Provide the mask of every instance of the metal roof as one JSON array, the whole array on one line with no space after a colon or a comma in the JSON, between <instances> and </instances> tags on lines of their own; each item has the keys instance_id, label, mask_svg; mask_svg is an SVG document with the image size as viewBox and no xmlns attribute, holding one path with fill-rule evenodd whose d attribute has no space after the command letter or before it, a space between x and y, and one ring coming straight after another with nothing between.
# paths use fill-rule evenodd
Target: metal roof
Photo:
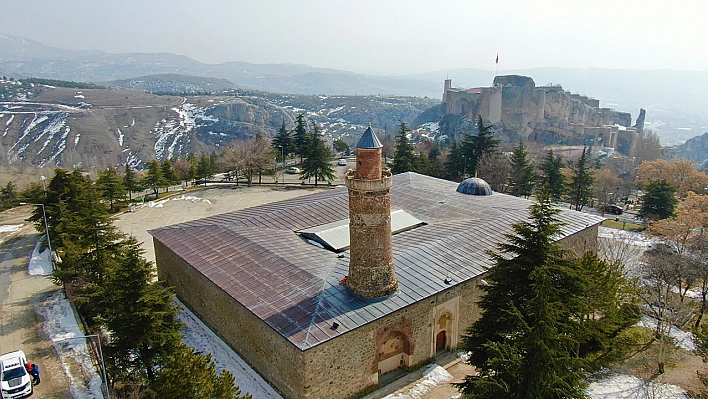
<instances>
[{"instance_id":1,"label":"metal roof","mask_svg":"<svg viewBox=\"0 0 708 399\"><path fill-rule=\"evenodd\" d=\"M376 135L373 131L370 125L369 126L364 133L361 138L357 143L356 148L369 149L373 149L382 148L382 145Z\"/></svg>"},{"instance_id":2,"label":"metal roof","mask_svg":"<svg viewBox=\"0 0 708 399\"><path fill-rule=\"evenodd\" d=\"M348 249L350 245L349 226L349 218L310 228L297 231L297 233L305 237L318 243L328 249L338 252ZM424 224L424 223L406 212L399 209L391 212L391 230L394 235L400 232L415 228Z\"/></svg>"},{"instance_id":3,"label":"metal roof","mask_svg":"<svg viewBox=\"0 0 708 399\"><path fill-rule=\"evenodd\" d=\"M530 201L508 195L472 196L455 192L457 183L408 172L394 176L391 192L391 208L402 210L426 224L393 236L393 251L399 290L390 297L371 300L356 295L338 282L348 274L349 252L336 253L310 244L295 232L346 220L348 216L348 191L343 187L149 231L155 239L163 244L301 350L306 350L407 306L481 275L492 264L486 251L505 240L504 234L514 233L511 224L528 219ZM561 228L564 237L601 222L604 218L564 209L558 217L567 224ZM452 285L445 284L446 276L452 279ZM331 328L333 322L340 324L336 330Z\"/></svg>"}]
</instances>

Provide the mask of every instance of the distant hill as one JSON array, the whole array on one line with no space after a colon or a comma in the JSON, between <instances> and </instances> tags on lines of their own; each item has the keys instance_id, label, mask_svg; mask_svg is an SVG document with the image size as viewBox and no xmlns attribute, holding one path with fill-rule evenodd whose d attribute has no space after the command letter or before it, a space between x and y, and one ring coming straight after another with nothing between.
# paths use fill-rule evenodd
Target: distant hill
<instances>
[{"instance_id":1,"label":"distant hill","mask_svg":"<svg viewBox=\"0 0 708 399\"><path fill-rule=\"evenodd\" d=\"M380 96L318 96L278 94L238 89L233 89L212 95L158 95L135 90L89 87L84 83L55 81L46 79L0 80L0 166L84 168L93 171L112 165L121 167L127 163L140 170L150 160L196 153L216 151L235 140L253 137L258 131L272 137L284 121L290 129L298 112L306 114L309 123L316 122L327 140L341 138L353 146L369 124L384 130L394 130L399 120L408 122L438 102L419 98ZM190 82L202 84L227 84L225 80L193 78L173 75L166 77L145 79L151 82Z\"/></svg>"},{"instance_id":2,"label":"distant hill","mask_svg":"<svg viewBox=\"0 0 708 399\"><path fill-rule=\"evenodd\" d=\"M205 64L184 56L166 53L142 53L112 54L100 51L71 51L48 46L20 37L0 34L0 71L15 78L31 76L85 82L134 81L150 75L185 75L228 80L237 86L266 92L318 95L386 95L427 97L441 101L445 77L452 78L454 86L466 88L491 85L495 75L493 71L468 68L443 70L422 74L402 76L376 76L296 64L253 64L245 62L228 62L220 64ZM640 107L647 110L646 127L655 131L666 145L684 141L708 129L708 113L704 110L708 101L708 71L643 70L618 70L591 68L536 68L520 70L500 70L499 74L515 74L532 77L540 86L548 83L561 84L565 90L585 95L600 100L600 105L637 115ZM166 79L160 85L171 86Z\"/></svg>"},{"instance_id":3,"label":"distant hill","mask_svg":"<svg viewBox=\"0 0 708 399\"><path fill-rule=\"evenodd\" d=\"M691 160L704 168L708 168L708 132L702 135L694 137L688 140L683 144L679 145L677 148L676 157Z\"/></svg>"},{"instance_id":4,"label":"distant hill","mask_svg":"<svg viewBox=\"0 0 708 399\"><path fill-rule=\"evenodd\" d=\"M104 84L110 86L138 90L154 93L190 94L213 93L232 89L241 88L225 79L192 76L175 74L160 74L158 75L151 75L127 79L115 80Z\"/></svg>"}]
</instances>

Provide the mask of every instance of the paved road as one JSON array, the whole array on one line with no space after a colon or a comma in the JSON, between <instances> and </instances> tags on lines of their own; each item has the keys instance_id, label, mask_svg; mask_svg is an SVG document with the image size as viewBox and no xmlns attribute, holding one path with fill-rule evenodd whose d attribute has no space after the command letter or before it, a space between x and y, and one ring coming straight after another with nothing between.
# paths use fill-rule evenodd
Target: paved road
<instances>
[{"instance_id":1,"label":"paved road","mask_svg":"<svg viewBox=\"0 0 708 399\"><path fill-rule=\"evenodd\" d=\"M71 398L68 380L63 370L55 349L42 329L43 318L35 312L35 308L44 302L47 296L59 289L48 278L41 276L30 276L27 271L30 256L37 240L37 235L32 225L24 221L32 211L28 206L0 213L0 225L16 225L21 223L25 225L20 231L10 234L4 234L0 248L0 354L20 349L24 351L29 360L40 365L42 383L36 386L33 398Z\"/></svg>"}]
</instances>

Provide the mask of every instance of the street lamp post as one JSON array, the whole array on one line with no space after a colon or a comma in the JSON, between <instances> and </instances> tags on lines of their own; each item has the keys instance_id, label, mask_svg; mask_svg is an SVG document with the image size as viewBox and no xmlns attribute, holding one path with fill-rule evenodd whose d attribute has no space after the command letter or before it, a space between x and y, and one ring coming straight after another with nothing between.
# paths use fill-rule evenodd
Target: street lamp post
<instances>
[{"instance_id":1,"label":"street lamp post","mask_svg":"<svg viewBox=\"0 0 708 399\"><path fill-rule=\"evenodd\" d=\"M284 151L284 146L282 145L278 145L279 148L281 148L281 154L283 166L282 169L281 174L283 177L283 186L284 184L284 176L285 168Z\"/></svg>"},{"instance_id":2,"label":"street lamp post","mask_svg":"<svg viewBox=\"0 0 708 399\"><path fill-rule=\"evenodd\" d=\"M463 174L463 181L466 177L466 156L464 155L462 155L464 161Z\"/></svg>"},{"instance_id":3,"label":"street lamp post","mask_svg":"<svg viewBox=\"0 0 708 399\"><path fill-rule=\"evenodd\" d=\"M38 203L34 204L21 202L20 205L31 205L40 206L42 207L43 217L45 227L45 231L49 250L50 252L49 256L53 271L54 270L56 270L55 263L54 265L53 255L50 238L48 227L47 219L44 204Z\"/></svg>"},{"instance_id":4,"label":"street lamp post","mask_svg":"<svg viewBox=\"0 0 708 399\"><path fill-rule=\"evenodd\" d=\"M110 395L109 390L107 378L105 369L105 365L102 352L102 346L100 340L99 334L90 334L86 335L74 337L70 337L52 340L55 342L60 342L75 339L89 339L94 337L98 338L98 346L99 358L101 365L101 373L102 379L105 384L106 388L106 399L110 399Z\"/></svg>"}]
</instances>

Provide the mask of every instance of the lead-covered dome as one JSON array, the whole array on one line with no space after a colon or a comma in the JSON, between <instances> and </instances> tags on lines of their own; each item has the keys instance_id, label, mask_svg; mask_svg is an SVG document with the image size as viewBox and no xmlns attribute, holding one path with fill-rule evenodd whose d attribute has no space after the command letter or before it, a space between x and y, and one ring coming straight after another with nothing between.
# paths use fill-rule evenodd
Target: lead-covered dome
<instances>
[{"instance_id":1,"label":"lead-covered dome","mask_svg":"<svg viewBox=\"0 0 708 399\"><path fill-rule=\"evenodd\" d=\"M492 195L492 190L487 182L480 178L473 177L463 180L458 186L456 190L457 192L470 195L474 195L485 196Z\"/></svg>"}]
</instances>

